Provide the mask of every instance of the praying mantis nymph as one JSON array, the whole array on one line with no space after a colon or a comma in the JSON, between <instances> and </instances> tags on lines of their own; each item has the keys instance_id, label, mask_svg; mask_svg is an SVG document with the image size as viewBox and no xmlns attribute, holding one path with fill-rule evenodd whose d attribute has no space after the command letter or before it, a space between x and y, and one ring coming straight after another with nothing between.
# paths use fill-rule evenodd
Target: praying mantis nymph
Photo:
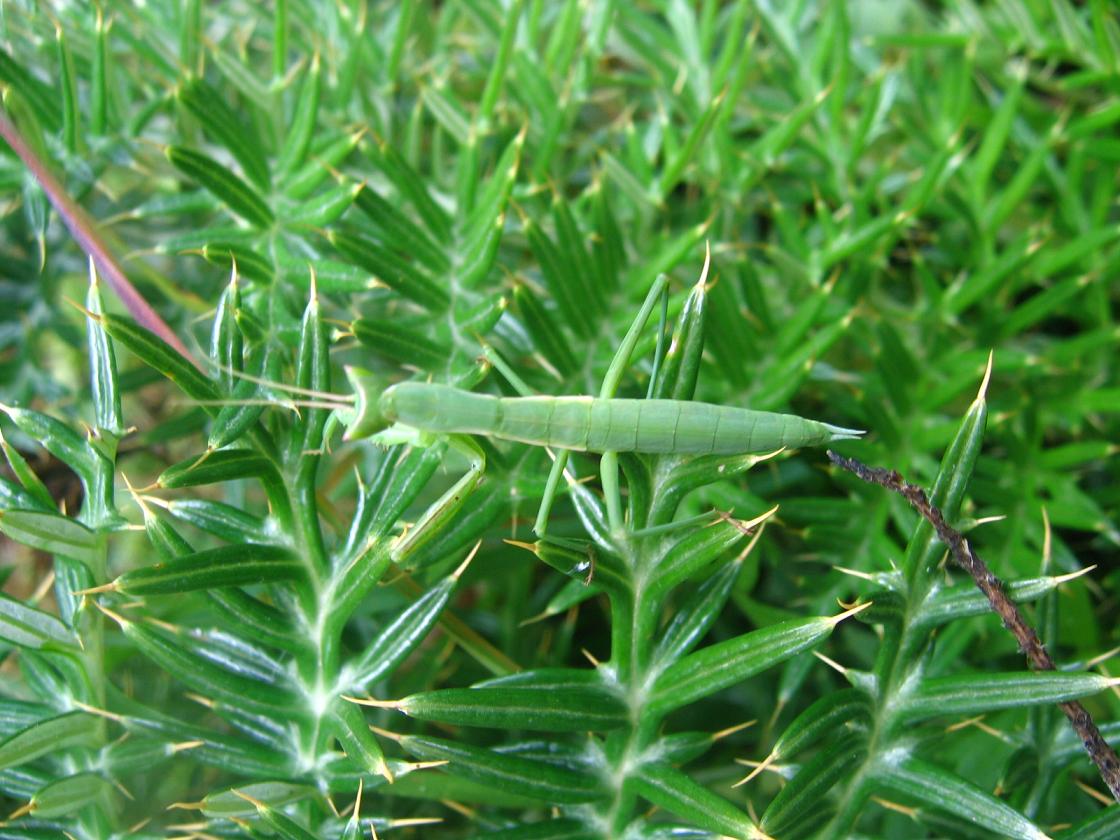
<instances>
[{"instance_id":1,"label":"praying mantis nymph","mask_svg":"<svg viewBox=\"0 0 1120 840\"><path fill-rule=\"evenodd\" d=\"M452 515L483 478L485 453L470 436L477 435L547 447L557 450L533 531L543 538L551 505L565 472L569 451L602 453L600 468L611 531L621 535L625 528L618 483L618 453L694 456L732 456L757 454L859 438L864 432L796 416L682 399L628 399L615 396L643 328L658 300L662 301L662 316L651 387L662 356L668 279L661 275L653 284L639 312L615 354L598 396L536 396L506 364L497 352L483 344L485 360L497 367L522 396L502 397L469 391L443 384L413 381L390 384L380 375L354 367L346 368L353 393L345 396L281 385L241 373L235 375L306 398L289 401L292 406L333 409L332 423L343 426L345 440L371 439L380 444L409 443L426 447L441 437L468 459L468 471L436 501L421 522ZM424 528L416 528L400 541L402 554L423 538ZM710 256L695 289L704 290Z\"/></svg>"},{"instance_id":2,"label":"praying mantis nymph","mask_svg":"<svg viewBox=\"0 0 1120 840\"><path fill-rule=\"evenodd\" d=\"M725 455L763 453L787 447L810 446L859 437L862 432L796 416L700 402L675 400L537 396L505 398L471 392L440 384L405 382L385 388L381 378L350 367L348 371L355 392L356 404L348 419L347 439L361 438L396 423L424 432L443 434L470 434L576 451L664 454Z\"/></svg>"}]
</instances>

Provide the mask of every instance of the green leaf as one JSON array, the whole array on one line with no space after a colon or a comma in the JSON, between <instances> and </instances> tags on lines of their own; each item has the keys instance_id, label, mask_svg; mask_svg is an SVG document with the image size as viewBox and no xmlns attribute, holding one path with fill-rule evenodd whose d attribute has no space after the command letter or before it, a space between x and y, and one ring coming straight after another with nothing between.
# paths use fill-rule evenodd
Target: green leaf
<instances>
[{"instance_id":1,"label":"green leaf","mask_svg":"<svg viewBox=\"0 0 1120 840\"><path fill-rule=\"evenodd\" d=\"M727 520L721 520L703 528L690 529L681 539L661 550L661 560L653 570L651 577L651 590L660 593L666 592L702 569L735 545L745 537L740 523Z\"/></svg>"},{"instance_id":2,"label":"green leaf","mask_svg":"<svg viewBox=\"0 0 1120 840\"><path fill-rule=\"evenodd\" d=\"M110 792L112 787L110 782L96 773L88 772L73 775L51 782L35 792L30 801L30 812L40 818L68 816L93 803Z\"/></svg>"},{"instance_id":3,"label":"green leaf","mask_svg":"<svg viewBox=\"0 0 1120 840\"><path fill-rule=\"evenodd\" d=\"M237 322L237 314L241 307L241 298L237 274L234 273L219 299L218 308L211 327L210 356L219 366L219 378L226 391L232 391L236 384L234 380L235 375L242 371L244 359L244 343L242 333Z\"/></svg>"},{"instance_id":4,"label":"green leaf","mask_svg":"<svg viewBox=\"0 0 1120 840\"><path fill-rule=\"evenodd\" d=\"M200 253L207 262L231 271L236 267L237 273L250 280L266 284L271 283L274 277L274 268L272 262L249 247L232 242L208 241L201 248Z\"/></svg>"},{"instance_id":5,"label":"green leaf","mask_svg":"<svg viewBox=\"0 0 1120 840\"><path fill-rule=\"evenodd\" d=\"M578 334L586 337L594 333L593 311L589 309L586 284L591 278L580 274L579 269L567 261L572 256L565 253L547 237L538 224L532 218L524 217L521 222L528 241L557 307L566 325Z\"/></svg>"},{"instance_id":6,"label":"green leaf","mask_svg":"<svg viewBox=\"0 0 1120 840\"><path fill-rule=\"evenodd\" d=\"M224 701L237 710L285 719L293 717L300 718L306 715L307 706L288 685L270 682L243 675L220 665L192 650L205 650L208 645L196 642L188 646L179 630L156 629L151 626L125 620L117 616L116 620L126 635L144 655L196 692L210 699Z\"/></svg>"},{"instance_id":7,"label":"green leaf","mask_svg":"<svg viewBox=\"0 0 1120 840\"><path fill-rule=\"evenodd\" d=\"M422 89L422 101L437 122L454 140L458 146L462 147L467 145L471 140L472 131L469 118L460 106L444 93L444 88L435 86L430 86Z\"/></svg>"},{"instance_id":8,"label":"green leaf","mask_svg":"<svg viewBox=\"0 0 1120 840\"><path fill-rule=\"evenodd\" d=\"M727 92L721 92L714 97L691 128L684 142L672 157L668 159L659 180L658 191L661 203L667 201L682 179L689 164L693 163L698 149L707 136L721 111Z\"/></svg>"},{"instance_id":9,"label":"green leaf","mask_svg":"<svg viewBox=\"0 0 1120 840\"><path fill-rule=\"evenodd\" d=\"M523 130L513 137L506 146L496 163L490 178L476 197L469 216L464 219L459 238L460 264L470 265L483 249L482 242L488 238L495 225L504 215L512 189L517 177L526 134Z\"/></svg>"},{"instance_id":10,"label":"green leaf","mask_svg":"<svg viewBox=\"0 0 1120 840\"><path fill-rule=\"evenodd\" d=\"M156 736L169 746L176 744L193 743L192 748L178 754L197 762L250 778L282 778L292 774L289 757L269 749L255 741L214 731L210 727L193 726L152 713L144 714L138 712L120 717L120 722L131 734L143 736Z\"/></svg>"},{"instance_id":11,"label":"green leaf","mask_svg":"<svg viewBox=\"0 0 1120 840\"><path fill-rule=\"evenodd\" d=\"M196 78L180 86L177 92L178 100L202 126L209 136L228 150L240 165L244 173L257 188L267 191L269 184L269 171L262 152L263 144L254 131L241 120L225 102L220 92L201 79Z\"/></svg>"},{"instance_id":12,"label":"green leaf","mask_svg":"<svg viewBox=\"0 0 1120 840\"><path fill-rule=\"evenodd\" d=\"M274 808L286 806L315 795L314 789L308 786L278 781L263 781L239 786L235 788L208 794L202 800L202 813L209 817L223 819L252 817L257 815L256 806L237 794L237 791Z\"/></svg>"},{"instance_id":13,"label":"green leaf","mask_svg":"<svg viewBox=\"0 0 1120 840\"><path fill-rule=\"evenodd\" d=\"M354 704L343 701L337 701L330 716L335 733L350 759L364 772L373 773L389 777L389 772L381 747L370 730L359 708Z\"/></svg>"},{"instance_id":14,"label":"green leaf","mask_svg":"<svg viewBox=\"0 0 1120 840\"><path fill-rule=\"evenodd\" d=\"M377 242L354 233L331 231L327 236L341 254L357 266L370 273L375 279L431 312L442 312L447 308L450 299L446 291L442 288L418 266L395 255Z\"/></svg>"},{"instance_id":15,"label":"green leaf","mask_svg":"<svg viewBox=\"0 0 1120 840\"><path fill-rule=\"evenodd\" d=\"M304 163L316 128L320 95L320 55L316 51L308 68L304 74L299 93L292 107L290 121L284 138L284 142L276 161L276 171L281 177L290 174Z\"/></svg>"},{"instance_id":16,"label":"green leaf","mask_svg":"<svg viewBox=\"0 0 1120 840\"><path fill-rule=\"evenodd\" d=\"M222 624L233 631L257 642L292 653L304 653L308 647L308 640L288 614L236 588L226 588L210 591L209 596L222 611Z\"/></svg>"},{"instance_id":17,"label":"green leaf","mask_svg":"<svg viewBox=\"0 0 1120 840\"><path fill-rule=\"evenodd\" d=\"M80 144L80 123L76 73L72 57L63 28L59 26L56 30L56 37L58 64L61 74L60 87L62 103L61 108L63 124L62 128L63 144L67 151L73 153L78 151Z\"/></svg>"},{"instance_id":18,"label":"green leaf","mask_svg":"<svg viewBox=\"0 0 1120 840\"><path fill-rule=\"evenodd\" d=\"M347 669L346 683L355 689L360 690L391 673L423 640L447 603L457 579L452 576L444 579L424 592L419 598L382 629L366 646L364 651Z\"/></svg>"},{"instance_id":19,"label":"green leaf","mask_svg":"<svg viewBox=\"0 0 1120 840\"><path fill-rule=\"evenodd\" d=\"M986 595L971 584L963 584L958 586L934 590L912 620L915 627L929 628L968 616L994 614ZM1041 598L1069 580L1071 576L1049 576L1010 582L1005 586L1006 594L1016 603L1030 602Z\"/></svg>"},{"instance_id":20,"label":"green leaf","mask_svg":"<svg viewBox=\"0 0 1120 840\"><path fill-rule=\"evenodd\" d=\"M277 253L277 263L281 276L285 282L306 289L310 289L310 282L313 272L318 290L323 293L334 294L347 294L357 292L367 292L380 286L378 282L369 272L349 263L328 259L314 260L300 259L284 253Z\"/></svg>"},{"instance_id":21,"label":"green leaf","mask_svg":"<svg viewBox=\"0 0 1120 840\"><path fill-rule=\"evenodd\" d=\"M1053 835L1056 840L1112 840L1120 831L1120 807L1106 807L1089 817L1084 819L1070 827Z\"/></svg>"},{"instance_id":22,"label":"green leaf","mask_svg":"<svg viewBox=\"0 0 1120 840\"><path fill-rule=\"evenodd\" d=\"M804 820L817 816L819 807L830 789L849 779L867 757L867 745L863 734L854 734L843 738L820 752L804 765L770 802L760 821L760 827L765 834L775 836L786 836L803 833Z\"/></svg>"},{"instance_id":23,"label":"green leaf","mask_svg":"<svg viewBox=\"0 0 1120 840\"><path fill-rule=\"evenodd\" d=\"M270 533L268 521L232 505L205 499L182 499L166 501L166 509L177 519L188 523L202 530L220 537L229 542L267 544L276 536Z\"/></svg>"},{"instance_id":24,"label":"green leaf","mask_svg":"<svg viewBox=\"0 0 1120 840\"><path fill-rule=\"evenodd\" d=\"M671 665L695 647L715 622L727 600L742 568L741 561L723 565L698 587L694 593L675 612L670 623L665 629L655 649L655 661Z\"/></svg>"},{"instance_id":25,"label":"green leaf","mask_svg":"<svg viewBox=\"0 0 1120 840\"><path fill-rule=\"evenodd\" d=\"M286 840L316 840L317 835L308 830L295 820L282 812L261 802L257 807L259 820L271 829L274 834Z\"/></svg>"},{"instance_id":26,"label":"green leaf","mask_svg":"<svg viewBox=\"0 0 1120 840\"><path fill-rule=\"evenodd\" d=\"M571 344L563 333L553 313L544 306L539 296L528 286L519 282L513 289L513 308L533 342L535 348L562 376L568 376L577 367Z\"/></svg>"},{"instance_id":27,"label":"green leaf","mask_svg":"<svg viewBox=\"0 0 1120 840\"><path fill-rule=\"evenodd\" d=\"M397 702L396 708L413 718L459 725L560 732L604 731L620 727L628 721L629 711L625 703L612 691L588 688L530 688L504 686L500 688L477 687L461 689L446 689L410 695Z\"/></svg>"},{"instance_id":28,"label":"green leaf","mask_svg":"<svg viewBox=\"0 0 1120 840\"><path fill-rule=\"evenodd\" d=\"M649 763L641 766L637 774L629 780L629 786L637 793L655 805L708 831L731 837L749 837L755 835L756 828L750 817L726 800L698 784L685 774L669 765L660 763Z\"/></svg>"},{"instance_id":29,"label":"green leaf","mask_svg":"<svg viewBox=\"0 0 1120 840\"><path fill-rule=\"evenodd\" d=\"M126 427L123 419L115 356L112 344L102 324L93 318L87 325L87 350L90 363L90 377L96 427L117 437L124 435ZM91 262L90 271L91 280L86 299L86 309L97 316L104 313L96 271Z\"/></svg>"},{"instance_id":30,"label":"green leaf","mask_svg":"<svg viewBox=\"0 0 1120 840\"><path fill-rule=\"evenodd\" d=\"M398 191L415 209L427 227L427 231L435 242L449 242L452 234L451 220L446 210L432 198L426 181L400 154L392 145L384 140L379 139L376 144L367 146L367 152L374 163L391 180Z\"/></svg>"},{"instance_id":31,"label":"green leaf","mask_svg":"<svg viewBox=\"0 0 1120 840\"><path fill-rule=\"evenodd\" d=\"M429 371L442 371L450 357L450 349L419 334L417 329L407 324L371 318L361 318L351 323L351 330L360 343L383 356L403 364L411 364Z\"/></svg>"},{"instance_id":32,"label":"green leaf","mask_svg":"<svg viewBox=\"0 0 1120 840\"><path fill-rule=\"evenodd\" d=\"M529 544L517 544L531 551L540 560L559 572L588 586L594 581L600 588L617 593L628 591L630 576L617 558L606 553L600 554L595 552L591 546L578 544L568 545L549 538Z\"/></svg>"},{"instance_id":33,"label":"green leaf","mask_svg":"<svg viewBox=\"0 0 1120 840\"><path fill-rule=\"evenodd\" d=\"M156 481L160 487L171 489L199 486L246 478L259 478L268 486L283 486L276 468L270 460L254 451L246 449L227 449L185 459L164 470Z\"/></svg>"},{"instance_id":34,"label":"green leaf","mask_svg":"<svg viewBox=\"0 0 1120 840\"><path fill-rule=\"evenodd\" d=\"M95 563L100 555L99 542L96 533L72 519L57 514L34 511L15 510L0 512L0 531L16 541L51 554L61 554L85 563Z\"/></svg>"},{"instance_id":35,"label":"green leaf","mask_svg":"<svg viewBox=\"0 0 1120 840\"><path fill-rule=\"evenodd\" d=\"M99 458L97 452L88 445L84 437L61 421L38 411L0 404L0 409L23 431L72 469L87 483L95 483L103 458ZM41 495L40 491L31 489L36 482L31 480L28 490L34 495ZM56 507L52 498L49 506L52 510Z\"/></svg>"},{"instance_id":36,"label":"green leaf","mask_svg":"<svg viewBox=\"0 0 1120 840\"><path fill-rule=\"evenodd\" d=\"M52 132L56 131L61 127L62 119L58 109L58 99L55 89L38 79L10 55L7 49L1 49L0 54L0 80L15 90L24 103L30 106L35 116L45 129ZM9 108L11 103L5 103Z\"/></svg>"},{"instance_id":37,"label":"green leaf","mask_svg":"<svg viewBox=\"0 0 1120 840\"><path fill-rule=\"evenodd\" d=\"M430 234L407 217L398 206L384 198L368 184L363 184L355 199L355 206L380 230L383 241L392 242L400 253L413 256L437 275L446 272L450 267L450 261L444 250L434 241Z\"/></svg>"},{"instance_id":38,"label":"green leaf","mask_svg":"<svg viewBox=\"0 0 1120 840\"><path fill-rule=\"evenodd\" d=\"M93 53L90 71L90 99L89 108L90 132L95 136L102 136L106 131L108 124L109 96L108 65L109 67L108 27L105 23L102 12L99 7L96 12L96 20L93 44Z\"/></svg>"},{"instance_id":39,"label":"green leaf","mask_svg":"<svg viewBox=\"0 0 1120 840\"><path fill-rule=\"evenodd\" d=\"M949 812L966 820L971 824L998 835L1025 840L1045 840L1047 834L1024 816L1005 803L968 782L939 767L911 757L876 768L875 777L884 788L935 809Z\"/></svg>"},{"instance_id":40,"label":"green leaf","mask_svg":"<svg viewBox=\"0 0 1120 840\"><path fill-rule=\"evenodd\" d=\"M56 504L47 487L15 447L13 447L0 433L0 446L13 473L23 487L12 484L5 478L3 484L6 493L11 495L12 501L3 503L2 508L40 509L51 512L56 511Z\"/></svg>"},{"instance_id":41,"label":"green leaf","mask_svg":"<svg viewBox=\"0 0 1120 840\"><path fill-rule=\"evenodd\" d=\"M115 590L127 595L162 595L233 586L262 584L306 579L307 570L300 558L286 548L250 544L226 546L196 553L181 559L133 570L118 577L112 584Z\"/></svg>"},{"instance_id":42,"label":"green leaf","mask_svg":"<svg viewBox=\"0 0 1120 840\"><path fill-rule=\"evenodd\" d=\"M948 522L952 522L958 513L983 440L987 414L986 390L988 381L986 376L979 393L964 417L953 440L942 459L940 470L929 495L930 502L940 510ZM940 558L943 548L932 526L922 518L909 542L904 564L908 579L913 580L918 576L925 577L932 573L932 567Z\"/></svg>"},{"instance_id":43,"label":"green leaf","mask_svg":"<svg viewBox=\"0 0 1120 840\"><path fill-rule=\"evenodd\" d=\"M176 384L188 396L198 401L211 402L220 399L221 395L216 386L190 362L164 341L149 331L125 319L110 314L103 316L102 323L110 337L126 347L145 363ZM208 413L216 414L218 409L207 406Z\"/></svg>"},{"instance_id":44,"label":"green leaf","mask_svg":"<svg viewBox=\"0 0 1120 840\"><path fill-rule=\"evenodd\" d=\"M944 715L969 715L999 709L1030 705L1062 703L1102 691L1116 684L1116 680L1088 672L1025 672L991 673L985 672L924 679L918 688L899 700L897 714L907 720L919 720Z\"/></svg>"},{"instance_id":45,"label":"green leaf","mask_svg":"<svg viewBox=\"0 0 1120 840\"><path fill-rule=\"evenodd\" d=\"M687 656L664 670L654 682L646 714L661 715L741 681L817 644L829 635L838 619L822 617L787 621L711 645Z\"/></svg>"},{"instance_id":46,"label":"green leaf","mask_svg":"<svg viewBox=\"0 0 1120 840\"><path fill-rule=\"evenodd\" d=\"M401 747L422 760L448 761L446 772L460 775L496 789L552 803L577 804L595 801L607 795L607 791L599 780L590 774L577 772L545 762L497 753L480 747L430 737L404 736L400 739Z\"/></svg>"},{"instance_id":47,"label":"green leaf","mask_svg":"<svg viewBox=\"0 0 1120 840\"><path fill-rule=\"evenodd\" d=\"M270 228L274 221L274 215L265 201L256 191L231 171L203 153L177 146L169 146L166 150L166 156L173 166L224 202L231 211L255 227L263 229Z\"/></svg>"},{"instance_id":48,"label":"green leaf","mask_svg":"<svg viewBox=\"0 0 1120 840\"><path fill-rule=\"evenodd\" d=\"M74 746L95 746L104 723L92 715L77 711L40 721L18 732L0 743L0 771L32 761L41 756L62 751Z\"/></svg>"},{"instance_id":49,"label":"green leaf","mask_svg":"<svg viewBox=\"0 0 1120 840\"><path fill-rule=\"evenodd\" d=\"M490 121L502 90L525 0L513 0L510 6L503 13L504 21L497 52L491 62L489 75L478 106L477 122L485 127Z\"/></svg>"},{"instance_id":50,"label":"green leaf","mask_svg":"<svg viewBox=\"0 0 1120 840\"><path fill-rule=\"evenodd\" d=\"M828 737L845 733L856 727L864 728L870 725L873 711L871 701L865 692L853 687L830 692L819 698L789 723L775 742L771 752L772 756L784 759L794 755Z\"/></svg>"},{"instance_id":51,"label":"green leaf","mask_svg":"<svg viewBox=\"0 0 1120 840\"><path fill-rule=\"evenodd\" d=\"M304 201L282 213L282 223L295 227L306 227L315 229L324 228L336 222L352 204L363 188L363 184L345 181L326 190L315 197Z\"/></svg>"},{"instance_id":52,"label":"green leaf","mask_svg":"<svg viewBox=\"0 0 1120 840\"><path fill-rule=\"evenodd\" d=\"M660 375L651 394L652 398L691 400L695 393L704 346L708 294L707 275L705 271L691 289L679 315Z\"/></svg>"},{"instance_id":53,"label":"green leaf","mask_svg":"<svg viewBox=\"0 0 1120 840\"><path fill-rule=\"evenodd\" d=\"M356 148L363 135L363 129L348 134L328 139L323 146L313 146L312 158L290 174L280 185L281 190L285 196L294 201L302 201L312 194L323 182L330 178L340 165Z\"/></svg>"}]
</instances>

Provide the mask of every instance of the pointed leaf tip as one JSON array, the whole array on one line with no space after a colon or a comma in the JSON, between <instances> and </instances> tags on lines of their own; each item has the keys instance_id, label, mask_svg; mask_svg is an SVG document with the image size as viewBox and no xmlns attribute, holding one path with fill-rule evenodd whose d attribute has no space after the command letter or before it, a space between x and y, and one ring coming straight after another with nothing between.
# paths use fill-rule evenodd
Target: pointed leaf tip
<instances>
[{"instance_id":1,"label":"pointed leaf tip","mask_svg":"<svg viewBox=\"0 0 1120 840\"><path fill-rule=\"evenodd\" d=\"M477 554L482 544L482 540L480 538L472 548L468 555L451 576L455 581L459 580L461 576Z\"/></svg>"},{"instance_id":2,"label":"pointed leaf tip","mask_svg":"<svg viewBox=\"0 0 1120 840\"><path fill-rule=\"evenodd\" d=\"M976 401L979 402L986 400L986 395L993 367L994 357L994 349L990 350L983 379L977 394Z\"/></svg>"},{"instance_id":3,"label":"pointed leaf tip","mask_svg":"<svg viewBox=\"0 0 1120 840\"><path fill-rule=\"evenodd\" d=\"M863 611L869 608L874 604L871 600L867 602L848 609L841 613L828 619L834 626L846 619Z\"/></svg>"}]
</instances>

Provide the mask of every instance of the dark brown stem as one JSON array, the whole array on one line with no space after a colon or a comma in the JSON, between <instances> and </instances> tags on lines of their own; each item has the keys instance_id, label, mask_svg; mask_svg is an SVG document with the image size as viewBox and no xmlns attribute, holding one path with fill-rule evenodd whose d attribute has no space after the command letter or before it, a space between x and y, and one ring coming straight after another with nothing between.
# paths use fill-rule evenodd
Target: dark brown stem
<instances>
[{"instance_id":1,"label":"dark brown stem","mask_svg":"<svg viewBox=\"0 0 1120 840\"><path fill-rule=\"evenodd\" d=\"M42 188L56 211L78 244L93 261L97 269L124 304L137 323L156 334L197 367L198 363L176 335L133 286L99 234L93 221L79 204L71 199L59 181L23 138L17 128L4 111L0 108L0 135L17 154Z\"/></svg>"},{"instance_id":2,"label":"dark brown stem","mask_svg":"<svg viewBox=\"0 0 1120 840\"><path fill-rule=\"evenodd\" d=\"M832 463L854 474L865 481L883 486L900 494L932 525L938 536L948 547L955 562L969 573L1005 626L1015 637L1021 650L1026 656L1031 667L1036 670L1056 670L1053 661L1033 628L1007 594L1003 583L978 556L961 533L948 525L939 509L930 503L924 490L907 482L897 471L872 467L829 451L828 456ZM1120 758L1103 737L1087 710L1077 700L1058 704L1081 739L1087 753L1116 800L1120 803Z\"/></svg>"}]
</instances>

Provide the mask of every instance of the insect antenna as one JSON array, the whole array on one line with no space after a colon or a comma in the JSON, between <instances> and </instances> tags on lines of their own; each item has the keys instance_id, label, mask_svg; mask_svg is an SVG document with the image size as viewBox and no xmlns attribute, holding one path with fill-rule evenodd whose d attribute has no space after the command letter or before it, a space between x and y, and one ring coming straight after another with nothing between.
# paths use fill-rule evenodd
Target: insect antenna
<instances>
[{"instance_id":1,"label":"insect antenna","mask_svg":"<svg viewBox=\"0 0 1120 840\"><path fill-rule=\"evenodd\" d=\"M352 404L357 398L353 395L339 394L291 385L256 376L207 359L207 363L218 370L239 379L243 379L259 385L292 394L311 397L336 404L330 407L336 407L340 404ZM309 407L325 407L317 404Z\"/></svg>"}]
</instances>

